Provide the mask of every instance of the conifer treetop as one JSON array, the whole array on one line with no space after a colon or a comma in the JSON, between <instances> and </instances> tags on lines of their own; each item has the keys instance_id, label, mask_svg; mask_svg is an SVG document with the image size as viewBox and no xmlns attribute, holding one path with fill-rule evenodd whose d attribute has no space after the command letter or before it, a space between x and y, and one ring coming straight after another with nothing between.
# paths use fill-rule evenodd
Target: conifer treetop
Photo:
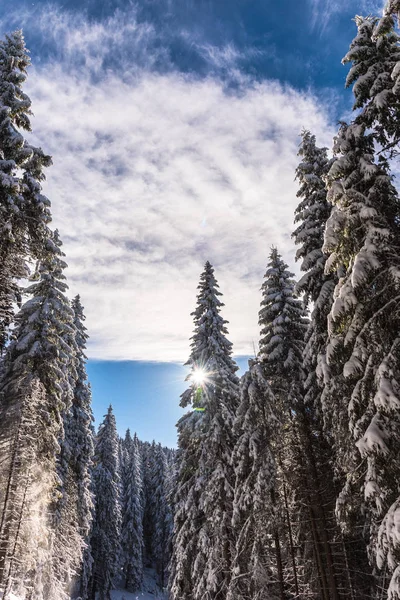
<instances>
[{"instance_id":1,"label":"conifer treetop","mask_svg":"<svg viewBox=\"0 0 400 600\"><path fill-rule=\"evenodd\" d=\"M399 36L394 30L394 22L391 15L386 15L381 19L371 16L366 17L356 16L357 34L351 44L348 52L342 60L343 64L351 63L351 67L346 79L346 87L353 85L353 91L355 99L353 110L361 109L354 119L355 123L363 124L368 128L374 128L374 136L385 150L390 150L398 145L400 138L400 128L399 124L400 116L400 55Z\"/></svg>"},{"instance_id":2,"label":"conifer treetop","mask_svg":"<svg viewBox=\"0 0 400 600\"><path fill-rule=\"evenodd\" d=\"M295 212L295 222L299 225L292 235L299 247L296 253L296 260L302 260L301 269L305 273L296 286L296 292L305 294L303 303L307 305L309 300L315 302L319 295L325 280L323 273L326 259L322 251L325 224L331 210L331 206L327 200L327 193L324 178L328 171L330 162L327 156L327 149L317 147L315 136L308 131L304 129L298 155L301 159L296 171L296 178L299 183L299 189L296 196L301 200Z\"/></svg>"},{"instance_id":3,"label":"conifer treetop","mask_svg":"<svg viewBox=\"0 0 400 600\"><path fill-rule=\"evenodd\" d=\"M107 470L112 473L116 473L118 464L118 455L117 451L118 445L118 439L115 416L114 415L112 405L110 404L106 414L102 423L100 424L96 439L95 456L95 463L99 463L102 469Z\"/></svg>"},{"instance_id":4,"label":"conifer treetop","mask_svg":"<svg viewBox=\"0 0 400 600\"><path fill-rule=\"evenodd\" d=\"M16 317L16 325L15 338L8 351L7 363L16 375L28 372L40 374L41 382L51 381L51 385L46 386L48 390L53 390L58 396L62 391L60 385L65 376L60 366L69 362L74 353L67 340L74 334L73 323L73 313L65 293L68 288L63 271L66 266L61 249L61 243L57 230L53 236L47 240L46 252L43 260L39 264L33 279L39 279L26 289L27 293L31 294L31 298L24 304ZM69 368L74 369L72 363Z\"/></svg>"},{"instance_id":5,"label":"conifer treetop","mask_svg":"<svg viewBox=\"0 0 400 600\"><path fill-rule=\"evenodd\" d=\"M220 314L220 308L225 305L219 300L220 294L212 265L207 261L198 286L197 306L193 314L195 330L191 340L191 353L186 365L191 366L192 372L186 379L191 380L193 372L200 369L205 375L205 387L209 382L227 391L231 389L236 395L238 388L238 380L235 374L238 368L232 357L232 343L224 336L228 333L227 322ZM181 406L186 406L194 401L194 397L198 388L195 384L182 395Z\"/></svg>"},{"instance_id":6,"label":"conifer treetop","mask_svg":"<svg viewBox=\"0 0 400 600\"><path fill-rule=\"evenodd\" d=\"M288 265L284 262L276 247L271 249L270 259L262 287L263 294L259 316L259 323L261 327L260 352L260 359L267 371L277 375L292 372L300 368L304 343L304 336L308 323L301 301L295 297L294 289L295 285L292 273L288 271Z\"/></svg>"},{"instance_id":7,"label":"conifer treetop","mask_svg":"<svg viewBox=\"0 0 400 600\"><path fill-rule=\"evenodd\" d=\"M29 118L31 114L31 102L29 98L22 90L22 86L25 82L27 69L30 64L30 60L28 52L26 48L22 30L17 30L12 33L5 36L5 40L0 41L0 110L4 107L8 109L10 118L14 121L16 125L22 129L29 131L31 130Z\"/></svg>"}]
</instances>

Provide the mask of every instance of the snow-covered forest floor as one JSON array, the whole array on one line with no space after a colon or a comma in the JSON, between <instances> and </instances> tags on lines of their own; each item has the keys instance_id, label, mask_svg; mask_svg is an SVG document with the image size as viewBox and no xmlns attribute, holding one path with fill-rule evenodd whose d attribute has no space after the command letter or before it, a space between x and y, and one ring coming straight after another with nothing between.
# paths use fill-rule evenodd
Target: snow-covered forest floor
<instances>
[{"instance_id":1,"label":"snow-covered forest floor","mask_svg":"<svg viewBox=\"0 0 400 600\"><path fill-rule=\"evenodd\" d=\"M144 581L142 591L133 593L128 592L124 590L115 590L111 591L111 596L112 600L167 600L167 595L161 591L156 581L156 575L154 570L147 568L144 573Z\"/></svg>"},{"instance_id":2,"label":"snow-covered forest floor","mask_svg":"<svg viewBox=\"0 0 400 600\"><path fill-rule=\"evenodd\" d=\"M111 595L112 600L167 600L167 595L159 587L156 582L156 575L154 569L145 569L143 586L142 591L132 593L122 589L112 590ZM20 600L22 599L12 593L9 600ZM0 600L2 596L2 594L0 590Z\"/></svg>"}]
</instances>

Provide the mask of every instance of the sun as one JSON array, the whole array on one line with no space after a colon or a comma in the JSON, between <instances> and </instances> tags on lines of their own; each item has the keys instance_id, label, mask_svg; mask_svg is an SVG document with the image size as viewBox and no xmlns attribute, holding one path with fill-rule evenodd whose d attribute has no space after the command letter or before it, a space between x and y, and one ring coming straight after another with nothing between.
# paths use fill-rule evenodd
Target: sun
<instances>
[{"instance_id":1,"label":"sun","mask_svg":"<svg viewBox=\"0 0 400 600\"><path fill-rule=\"evenodd\" d=\"M198 386L200 386L204 384L207 378L207 374L205 370L203 369L197 368L192 372L191 377L192 381Z\"/></svg>"}]
</instances>

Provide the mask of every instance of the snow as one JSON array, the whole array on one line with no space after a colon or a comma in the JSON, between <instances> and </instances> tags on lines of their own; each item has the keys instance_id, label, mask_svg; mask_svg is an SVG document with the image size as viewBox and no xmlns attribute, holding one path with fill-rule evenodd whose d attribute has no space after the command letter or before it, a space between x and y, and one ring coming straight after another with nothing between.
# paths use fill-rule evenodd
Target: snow
<instances>
[{"instance_id":1,"label":"snow","mask_svg":"<svg viewBox=\"0 0 400 600\"><path fill-rule=\"evenodd\" d=\"M150 592L140 592L130 593L126 591L122 590L115 590L111 592L111 596L112 600L166 600L167 596L161 592L155 592L154 594ZM18 600L15 596L15 600Z\"/></svg>"},{"instance_id":2,"label":"snow","mask_svg":"<svg viewBox=\"0 0 400 600\"><path fill-rule=\"evenodd\" d=\"M145 569L143 589L142 591L131 593L124 590L115 590L111 591L111 596L112 600L167 600L167 594L161 591L156 583L156 577L154 569Z\"/></svg>"}]
</instances>

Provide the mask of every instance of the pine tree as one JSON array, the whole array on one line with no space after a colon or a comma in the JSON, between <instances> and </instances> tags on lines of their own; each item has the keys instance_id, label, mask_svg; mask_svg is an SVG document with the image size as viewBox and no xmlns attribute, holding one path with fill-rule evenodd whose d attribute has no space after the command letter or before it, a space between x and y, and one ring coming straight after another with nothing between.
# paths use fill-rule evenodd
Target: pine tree
<instances>
[{"instance_id":1,"label":"pine tree","mask_svg":"<svg viewBox=\"0 0 400 600\"><path fill-rule=\"evenodd\" d=\"M123 441L123 445L126 451L130 451L132 443L133 443L132 437L130 431L129 427L126 431L125 437Z\"/></svg>"},{"instance_id":2,"label":"pine tree","mask_svg":"<svg viewBox=\"0 0 400 600\"><path fill-rule=\"evenodd\" d=\"M302 135L302 142L299 152L301 161L295 173L300 185L297 195L301 201L295 212L295 222L299 224L293 235L299 247L295 259L302 259L301 269L306 272L296 286L296 292L304 294L303 301L305 306L312 302L311 318L306 334L303 356L304 382L304 411L299 426L302 436L301 444L308 457L304 462L306 466L296 484L297 505L303 508L300 512L303 522L314 520L313 540L310 540L310 530L308 526L300 533L304 544L314 546L314 552L318 559L318 575L326 594L334 594L338 586L357 588L354 574L357 568L352 569L347 554L354 556L355 564L360 564L365 555L365 546L361 544L361 556L355 549L359 543L358 537L351 537L338 544L337 540L343 537L337 526L334 511L336 499L334 486L326 484L335 478L332 467L335 463L335 441L331 428L333 394L330 385L331 375L337 383L337 373L329 368L326 362L326 349L328 338L327 319L333 303L333 295L337 279L337 273L324 273L327 255L323 253L324 232L332 207L327 198L325 179L332 163L327 157L326 150L316 147L315 137L305 130ZM323 581L328 573L331 581ZM304 480L309 482L305 489ZM313 576L309 571L308 578Z\"/></svg>"},{"instance_id":3,"label":"pine tree","mask_svg":"<svg viewBox=\"0 0 400 600\"><path fill-rule=\"evenodd\" d=\"M3 461L2 484L3 489L0 532L0 583L11 589L14 580L23 580L25 574L17 570L24 565L23 548L16 564L13 550L19 543L20 526L15 523L22 523L29 509L26 499L35 483L31 476L37 467L31 461L38 461L37 468L43 469L43 514L41 518L46 520L47 531L45 536L37 540L37 557L34 565L30 565L26 584L36 590L43 589L44 597L50 597L53 592L64 598L62 583L53 581L51 560L55 530L55 521L49 516L53 512L59 482L56 460L60 450L59 442L64 438L62 415L71 402L71 392L66 367L70 365L70 360L73 350L66 341L72 330L72 312L65 294L67 288L63 271L65 265L60 247L61 243L56 233L47 243L46 253L37 270L38 282L30 286L27 291L33 296L23 306L16 318L15 340L9 347L3 366L0 383L1 403L0 431ZM41 437L33 438L29 461L25 459L26 448L21 437L25 422L37 422ZM25 478L27 482L26 494L22 499L19 493L21 480ZM25 465L25 471L21 471L21 464Z\"/></svg>"},{"instance_id":4,"label":"pine tree","mask_svg":"<svg viewBox=\"0 0 400 600\"><path fill-rule=\"evenodd\" d=\"M238 402L238 381L236 374L237 367L231 356L231 344L226 338L226 323L220 315L221 302L213 267L207 262L198 287L197 306L193 314L195 329L191 344L191 354L187 363L191 368L191 373L188 377L192 384L181 397L181 407L192 406L193 410L184 416L178 424L180 450L178 458L179 466L175 504L174 546L170 582L172 598L208 600L217 596L222 599L226 597L229 584L233 543L231 525L234 477L230 459L234 444L233 431L233 421Z\"/></svg>"},{"instance_id":5,"label":"pine tree","mask_svg":"<svg viewBox=\"0 0 400 600\"><path fill-rule=\"evenodd\" d=\"M273 498L275 487L276 466L271 445L273 430L277 424L274 412L275 401L270 387L263 374L260 365L255 361L249 361L249 371L242 377L240 402L235 421L235 436L237 440L232 460L235 470L235 485L233 515L233 523L235 534L235 548L228 596L228 600L239 600L245 599L257 600L278 598L277 579L277 568L273 544L275 521Z\"/></svg>"},{"instance_id":6,"label":"pine tree","mask_svg":"<svg viewBox=\"0 0 400 600\"><path fill-rule=\"evenodd\" d=\"M397 19L400 23L400 1L398 0L388 0L386 4L383 12L383 16L384 18L397 17Z\"/></svg>"},{"instance_id":7,"label":"pine tree","mask_svg":"<svg viewBox=\"0 0 400 600\"><path fill-rule=\"evenodd\" d=\"M153 546L155 515L155 506L153 500L155 492L154 485L154 476L156 453L156 444L154 439L152 443L144 443L142 450L143 462L143 503L144 507L143 518L144 559L146 566L153 568L154 566Z\"/></svg>"},{"instance_id":8,"label":"pine tree","mask_svg":"<svg viewBox=\"0 0 400 600\"><path fill-rule=\"evenodd\" d=\"M333 293L336 281L334 275L324 273L327 256L322 251L326 223L331 211L331 206L327 199L327 194L324 178L329 170L330 162L327 157L326 148L317 148L315 137L308 131L303 131L299 154L301 161L296 170L296 176L300 185L297 195L301 200L295 212L295 222L299 225L292 235L299 247L296 253L296 260L302 260L301 269L304 274L296 286L296 292L303 295L303 303L306 308L312 301L313 307L310 323L305 336L305 347L303 357L304 370L307 375L304 385L305 391L304 401L308 407L315 409L318 417L323 418L323 410L321 406L321 397L323 389L323 381L317 375L323 373L325 349L327 338L327 319L333 300Z\"/></svg>"},{"instance_id":9,"label":"pine tree","mask_svg":"<svg viewBox=\"0 0 400 600\"><path fill-rule=\"evenodd\" d=\"M320 391L315 380L306 379L308 396L306 405L303 386L303 357L305 349L304 338L310 328L303 305L295 295L295 282L278 252L273 248L262 288L263 296L259 318L261 329L260 354L259 359L262 370L272 389L277 424L271 442L277 467L276 484L273 494L275 514L275 552L281 599L292 592L295 596L317 593L324 599L339 598L325 512L327 498L322 496L316 457L321 452L321 432L314 411L319 402ZM319 281L325 261L320 248L322 223L326 208L321 173L326 167L324 153L316 149L314 139L305 132L301 154L308 158L301 163L298 173L302 180L301 195L305 196L297 214L306 220L295 232L302 244L299 255L304 258L304 266L311 270L302 278L301 285L309 299L316 300L325 280ZM311 353L323 349L326 342L320 331L319 348L310 348ZM312 527L304 529L301 522L306 518ZM321 310L327 297L322 293Z\"/></svg>"},{"instance_id":10,"label":"pine tree","mask_svg":"<svg viewBox=\"0 0 400 600\"><path fill-rule=\"evenodd\" d=\"M64 427L65 435L61 446L60 469L59 474L62 482L61 497L58 505L60 533L60 542L56 544L59 549L67 539L66 556L60 557L59 552L57 557L62 571L70 570L66 578L73 596L87 597L88 576L87 567L90 558L89 537L93 516L94 504L91 474L94 449L92 426L91 391L87 380L85 348L88 337L84 323L85 318L79 296L76 296L72 303L74 332L74 352L76 363L76 375L71 382L73 393L71 407L64 413ZM81 567L85 553L85 568L81 575ZM70 376L73 369L69 369Z\"/></svg>"},{"instance_id":11,"label":"pine tree","mask_svg":"<svg viewBox=\"0 0 400 600\"><path fill-rule=\"evenodd\" d=\"M142 491L143 485L142 463L138 440L136 434L132 440L129 429L125 441L129 442L127 446L128 458L126 466L126 485L124 490L123 507L123 514L121 534L121 540L123 559L123 568L125 579L125 586L128 591L134 592L140 589L143 581L143 499Z\"/></svg>"},{"instance_id":12,"label":"pine tree","mask_svg":"<svg viewBox=\"0 0 400 600\"><path fill-rule=\"evenodd\" d=\"M281 390L280 394L285 406L292 408L296 402L296 396L302 377L302 356L304 345L304 336L307 329L308 322L305 311L299 299L295 297L294 291L295 285L293 277L276 248L272 248L264 282L262 286L263 297L259 314L259 323L261 327L260 352L260 360L267 378L273 382L272 389ZM286 396L288 391L292 397Z\"/></svg>"},{"instance_id":13,"label":"pine tree","mask_svg":"<svg viewBox=\"0 0 400 600\"><path fill-rule=\"evenodd\" d=\"M264 376L270 385L275 401L274 411L278 419L273 441L275 458L277 466L276 485L271 498L274 512L280 516L275 520L274 542L280 598L284 599L289 588L294 585L293 593L299 595L298 570L293 551L293 543L289 521L285 524L285 513L283 489L285 484L285 474L283 470L285 449L295 443L295 432L292 426L292 415L296 414L302 401L302 355L304 347L304 336L308 321L305 317L305 311L300 301L294 295L295 283L290 272L276 248L272 248L270 258L262 287L262 298L259 319L261 330L259 361ZM286 534L286 528L290 533L289 539Z\"/></svg>"},{"instance_id":14,"label":"pine tree","mask_svg":"<svg viewBox=\"0 0 400 600\"><path fill-rule=\"evenodd\" d=\"M114 579L117 574L120 543L121 517L120 492L120 482L118 470L118 438L115 419L111 405L99 429L95 443L95 450L93 475L95 490L95 514L92 533L91 544L93 559L93 570L90 600L95 600L97 592L100 600L111 600L110 592L113 586Z\"/></svg>"},{"instance_id":15,"label":"pine tree","mask_svg":"<svg viewBox=\"0 0 400 600\"><path fill-rule=\"evenodd\" d=\"M152 554L154 561L161 588L165 588L170 554L170 547L172 523L172 516L168 496L168 468L167 459L160 443L155 448L154 467L152 477L153 496L152 500L154 520L154 525L152 543Z\"/></svg>"},{"instance_id":16,"label":"pine tree","mask_svg":"<svg viewBox=\"0 0 400 600\"><path fill-rule=\"evenodd\" d=\"M178 440L176 486L176 490L173 498L174 530L170 568L169 587L172 600L193 600L193 565L197 554L198 528L204 517L199 504L200 489L196 482L200 449L200 437L202 433L202 412L190 411L181 418L178 423Z\"/></svg>"},{"instance_id":17,"label":"pine tree","mask_svg":"<svg viewBox=\"0 0 400 600\"><path fill-rule=\"evenodd\" d=\"M0 42L0 228L0 354L7 341L9 326L13 320L13 302L20 299L18 279L27 275L26 259L31 253L37 260L45 250L46 240L49 236L47 225L50 220L49 200L41 194L41 182L44 178L43 169L51 164L51 159L43 153L41 149L34 148L24 138L21 131L30 131L29 119L31 102L22 89L30 62L21 31L16 31Z\"/></svg>"},{"instance_id":18,"label":"pine tree","mask_svg":"<svg viewBox=\"0 0 400 600\"><path fill-rule=\"evenodd\" d=\"M369 524L371 558L380 557L379 562L383 567L382 556L386 554L385 548L377 545L377 528L383 516L399 494L399 464L400 439L398 435L398 365L397 350L399 325L396 307L399 287L399 201L387 166L382 157L376 163L374 159L375 132L366 133L364 125L354 123L350 125L342 124L334 145L336 159L328 174L328 197L334 207L327 224L324 249L330 253L326 268L342 268L341 276L335 290L334 302L329 318L329 344L327 350L328 362L336 367L341 377L336 379L336 397L343 399L332 415L337 452L338 469L346 481L338 501L338 514L345 524L352 515L351 509L356 509ZM393 561L389 560L390 570L396 566ZM361 488L365 498L357 497ZM396 598L396 592L392 590L390 598Z\"/></svg>"},{"instance_id":19,"label":"pine tree","mask_svg":"<svg viewBox=\"0 0 400 600\"><path fill-rule=\"evenodd\" d=\"M87 538L91 525L93 506L93 495L91 489L91 474L94 445L92 425L93 417L91 403L91 391L86 370L86 364L87 358L85 354L88 337L87 330L84 324L85 317L79 295L77 295L72 302L77 350L77 376L72 405L73 428L75 432L73 446L73 464L76 470L77 481L79 482L78 493L78 504L79 526L84 538Z\"/></svg>"},{"instance_id":20,"label":"pine tree","mask_svg":"<svg viewBox=\"0 0 400 600\"><path fill-rule=\"evenodd\" d=\"M351 67L346 80L346 88L353 84L353 91L355 98L353 109L359 111L355 118L355 123L362 124L367 128L374 128L374 134L377 140L384 150L398 152L398 145L400 141L400 85L399 74L400 55L399 36L395 33L393 17L386 15L382 18L356 16L355 20L358 30L357 35L351 43L349 51L343 59L344 64L351 63Z\"/></svg>"}]
</instances>

